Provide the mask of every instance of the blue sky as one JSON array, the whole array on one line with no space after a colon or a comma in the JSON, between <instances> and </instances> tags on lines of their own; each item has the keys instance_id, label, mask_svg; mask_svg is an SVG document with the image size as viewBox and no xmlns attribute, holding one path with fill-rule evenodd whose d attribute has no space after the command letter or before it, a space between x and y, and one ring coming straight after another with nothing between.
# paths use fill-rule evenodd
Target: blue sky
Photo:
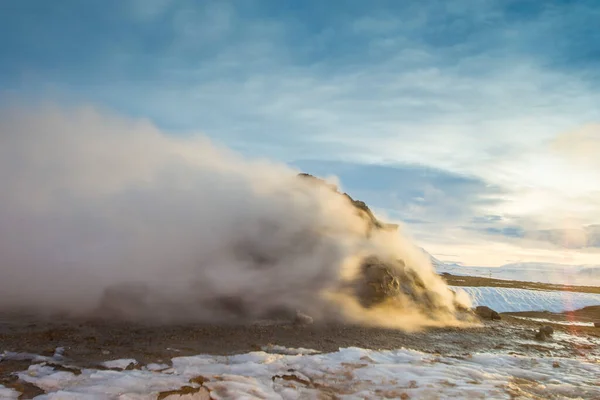
<instances>
[{"instance_id":1,"label":"blue sky","mask_svg":"<svg viewBox=\"0 0 600 400\"><path fill-rule=\"evenodd\" d=\"M50 102L67 107L85 104L133 118L144 118L175 137L200 132L248 156L273 158L315 174L339 176L343 188L389 217L405 221L407 231L438 258L478 265L498 265L506 262L529 261L600 264L600 52L600 4L596 1L502 1L480 0L434 1L220 1L132 0L82 1L0 0L0 96L2 104Z\"/></svg>"}]
</instances>

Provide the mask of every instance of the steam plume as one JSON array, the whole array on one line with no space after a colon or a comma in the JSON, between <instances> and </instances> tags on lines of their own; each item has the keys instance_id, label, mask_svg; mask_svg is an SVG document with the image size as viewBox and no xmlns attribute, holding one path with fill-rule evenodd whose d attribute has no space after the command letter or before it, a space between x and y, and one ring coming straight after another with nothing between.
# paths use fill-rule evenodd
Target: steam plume
<instances>
[{"instance_id":1,"label":"steam plume","mask_svg":"<svg viewBox=\"0 0 600 400\"><path fill-rule=\"evenodd\" d=\"M108 309L132 319L215 321L242 316L257 319L281 310L302 310L318 318L341 318L361 322L415 328L421 325L454 324L457 304L467 305L468 299L458 300L435 273L425 256L398 233L383 229L372 231L372 222L353 205L351 200L328 187L296 176L297 172L286 166L259 160L247 160L200 137L167 136L145 121L133 121L97 112L91 108L66 109L48 108L0 110L0 180L2 195L0 206L0 308L4 310L26 309L44 313L63 312L85 315ZM401 280L412 292L370 307L362 304L355 286L364 278L364 260L368 255L395 262Z\"/></svg>"}]
</instances>

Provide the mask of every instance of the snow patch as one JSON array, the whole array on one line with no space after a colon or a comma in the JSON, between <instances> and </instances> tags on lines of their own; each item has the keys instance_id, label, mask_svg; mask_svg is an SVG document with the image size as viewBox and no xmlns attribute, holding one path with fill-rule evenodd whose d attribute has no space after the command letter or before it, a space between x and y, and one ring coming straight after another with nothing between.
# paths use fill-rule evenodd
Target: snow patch
<instances>
[{"instance_id":1,"label":"snow patch","mask_svg":"<svg viewBox=\"0 0 600 400\"><path fill-rule=\"evenodd\" d=\"M411 350L377 351L358 348L346 348L333 353L306 355L271 354L262 351L230 356L217 356L203 355L173 358L173 366L168 373L148 370L108 371L85 369L77 376L69 372L58 372L47 366L33 365L25 372L19 374L20 378L36 385L50 392L36 399L96 399L117 398L140 399L188 386L198 389L201 381L214 399L235 398L294 399L324 396L350 399L363 398L484 398L507 399L516 396L546 398L550 396L592 398L600 396L597 378L600 374L600 364L584 360L548 357L538 358L493 354L476 354L460 358L433 355Z\"/></svg>"},{"instance_id":2,"label":"snow patch","mask_svg":"<svg viewBox=\"0 0 600 400\"><path fill-rule=\"evenodd\" d=\"M146 365L145 368L150 371L164 371L170 368L171 367L167 364L163 364L153 363Z\"/></svg>"},{"instance_id":3,"label":"snow patch","mask_svg":"<svg viewBox=\"0 0 600 400\"><path fill-rule=\"evenodd\" d=\"M600 305L600 294L560 291L549 291L509 288L495 287L458 287L454 286L450 289L455 290L461 289L467 292L473 301L474 306L485 305L499 312L538 311L562 312L575 310L590 306Z\"/></svg>"},{"instance_id":4,"label":"snow patch","mask_svg":"<svg viewBox=\"0 0 600 400\"><path fill-rule=\"evenodd\" d=\"M571 326L575 326L594 327L594 323L592 322L569 321L565 321L551 320L543 318L526 317L520 316L513 316L514 318L531 321L543 323L549 323L561 325Z\"/></svg>"},{"instance_id":5,"label":"snow patch","mask_svg":"<svg viewBox=\"0 0 600 400\"><path fill-rule=\"evenodd\" d=\"M18 392L12 389L6 387L0 384L0 399L7 399L5 400L14 399L18 399L21 393Z\"/></svg>"},{"instance_id":6,"label":"snow patch","mask_svg":"<svg viewBox=\"0 0 600 400\"><path fill-rule=\"evenodd\" d=\"M103 366L110 369L126 369L132 365L134 366L138 364L137 360L133 359L119 359L117 360L107 361L102 363Z\"/></svg>"}]
</instances>

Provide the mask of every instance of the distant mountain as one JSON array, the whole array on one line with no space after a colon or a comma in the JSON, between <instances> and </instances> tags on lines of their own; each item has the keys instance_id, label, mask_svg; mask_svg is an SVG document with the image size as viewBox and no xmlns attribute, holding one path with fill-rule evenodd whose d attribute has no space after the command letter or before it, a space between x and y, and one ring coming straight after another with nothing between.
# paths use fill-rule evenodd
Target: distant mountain
<instances>
[{"instance_id":1,"label":"distant mountain","mask_svg":"<svg viewBox=\"0 0 600 400\"><path fill-rule=\"evenodd\" d=\"M426 252L430 259L433 266L437 269L437 268L445 265L446 264L436 258L430 254Z\"/></svg>"}]
</instances>

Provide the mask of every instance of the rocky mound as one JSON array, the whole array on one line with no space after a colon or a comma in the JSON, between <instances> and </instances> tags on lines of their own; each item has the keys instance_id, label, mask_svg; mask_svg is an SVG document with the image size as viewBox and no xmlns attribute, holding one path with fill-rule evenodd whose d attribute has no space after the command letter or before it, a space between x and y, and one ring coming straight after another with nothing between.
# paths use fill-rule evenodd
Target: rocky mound
<instances>
[{"instance_id":1,"label":"rocky mound","mask_svg":"<svg viewBox=\"0 0 600 400\"><path fill-rule=\"evenodd\" d=\"M356 283L356 292L361 303L365 307L372 307L396 298L407 298L420 308L420 311L429 314L439 311L439 304L435 300L436 293L428 289L419 275L412 269L407 266L404 260L400 259L392 260L383 260L374 255L366 256L361 265L359 278ZM372 235L376 230L393 231L398 229L400 225L383 222L377 219L365 202L353 199L348 193L339 193L348 199L362 218L368 222L367 236ZM307 173L300 173L299 177L312 180L316 183L324 185L335 191L339 192L336 186ZM455 301L455 307L462 312L468 311Z\"/></svg>"},{"instance_id":2,"label":"rocky mound","mask_svg":"<svg viewBox=\"0 0 600 400\"><path fill-rule=\"evenodd\" d=\"M378 220L365 202L353 199L348 193L339 193L346 197L356 209L358 214L369 223L369 232L373 229L395 230L400 227L396 224L386 223ZM332 191L338 192L338 187L312 175L305 173L300 173L298 176L305 179L309 179L317 183L329 187Z\"/></svg>"}]
</instances>

